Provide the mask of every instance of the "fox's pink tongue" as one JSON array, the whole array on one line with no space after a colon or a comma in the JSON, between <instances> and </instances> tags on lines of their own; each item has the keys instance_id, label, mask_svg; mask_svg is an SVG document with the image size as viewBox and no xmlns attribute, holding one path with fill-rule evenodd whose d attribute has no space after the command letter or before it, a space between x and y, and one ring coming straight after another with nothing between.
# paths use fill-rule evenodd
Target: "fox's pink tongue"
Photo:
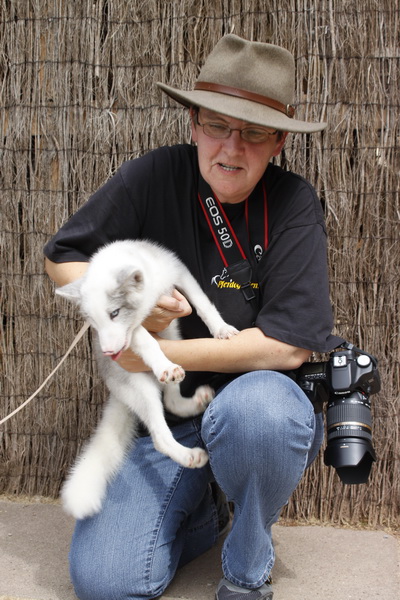
<instances>
[{"instance_id":1,"label":"fox's pink tongue","mask_svg":"<svg viewBox=\"0 0 400 600\"><path fill-rule=\"evenodd\" d=\"M115 354L111 355L111 359L114 361L118 360L118 359L121 355L122 354L122 350L121 350Z\"/></svg>"}]
</instances>

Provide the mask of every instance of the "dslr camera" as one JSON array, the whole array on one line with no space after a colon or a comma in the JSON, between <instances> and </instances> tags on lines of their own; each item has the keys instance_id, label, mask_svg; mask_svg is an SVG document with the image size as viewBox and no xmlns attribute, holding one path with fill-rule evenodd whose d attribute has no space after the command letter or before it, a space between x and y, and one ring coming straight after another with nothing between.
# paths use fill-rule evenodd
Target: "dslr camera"
<instances>
[{"instance_id":1,"label":"dslr camera","mask_svg":"<svg viewBox=\"0 0 400 600\"><path fill-rule=\"evenodd\" d=\"M372 444L372 422L370 396L380 390L380 379L376 358L345 341L339 348L331 353L327 362L304 363L297 373L297 382L314 405L317 412L321 412L323 403L327 402L326 420L327 424L327 445L324 455L324 464L334 467L343 483L350 484L366 483L373 463L377 459Z\"/></svg>"}]
</instances>

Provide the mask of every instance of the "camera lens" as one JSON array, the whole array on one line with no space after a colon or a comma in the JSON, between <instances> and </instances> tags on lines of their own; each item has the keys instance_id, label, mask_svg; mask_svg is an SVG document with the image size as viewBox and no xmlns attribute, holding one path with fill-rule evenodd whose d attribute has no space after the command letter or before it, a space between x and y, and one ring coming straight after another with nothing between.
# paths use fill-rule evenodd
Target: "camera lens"
<instances>
[{"instance_id":1,"label":"camera lens","mask_svg":"<svg viewBox=\"0 0 400 600\"><path fill-rule=\"evenodd\" d=\"M328 405L327 414L327 447L325 453L325 464L330 465L336 468L339 476L344 483L356 484L367 482L372 463L376 459L372 444L372 422L370 404L369 399L358 391L348 396L332 400Z\"/></svg>"}]
</instances>

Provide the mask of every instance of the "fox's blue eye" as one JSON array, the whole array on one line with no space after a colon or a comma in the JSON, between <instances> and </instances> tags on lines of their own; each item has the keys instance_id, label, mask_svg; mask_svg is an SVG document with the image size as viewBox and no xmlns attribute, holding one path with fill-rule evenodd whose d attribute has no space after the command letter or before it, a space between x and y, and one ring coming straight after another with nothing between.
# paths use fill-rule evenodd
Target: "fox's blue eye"
<instances>
[{"instance_id":1,"label":"fox's blue eye","mask_svg":"<svg viewBox=\"0 0 400 600\"><path fill-rule=\"evenodd\" d=\"M110 314L110 318L113 319L117 317L119 315L120 309L117 309L113 311Z\"/></svg>"}]
</instances>

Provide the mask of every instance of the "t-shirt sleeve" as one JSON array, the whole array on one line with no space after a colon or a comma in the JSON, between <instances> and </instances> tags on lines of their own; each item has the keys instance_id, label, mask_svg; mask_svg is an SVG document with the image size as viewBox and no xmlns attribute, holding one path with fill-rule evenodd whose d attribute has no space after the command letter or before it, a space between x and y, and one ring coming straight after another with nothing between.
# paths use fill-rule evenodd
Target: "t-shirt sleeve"
<instances>
[{"instance_id":1,"label":"t-shirt sleeve","mask_svg":"<svg viewBox=\"0 0 400 600\"><path fill-rule=\"evenodd\" d=\"M186 247L192 221L193 205L188 201L193 195L196 183L194 168L194 150L186 144L172 147L161 147L138 158L123 163L119 169L60 229L44 248L45 255L54 262L88 261L93 254L102 246L117 240L132 239L152 239L178 252Z\"/></svg>"},{"instance_id":2,"label":"t-shirt sleeve","mask_svg":"<svg viewBox=\"0 0 400 600\"><path fill-rule=\"evenodd\" d=\"M330 302L327 260L327 245L323 214L320 202L311 186L299 177L289 183L291 188L287 204L283 203L275 223L268 248L260 262L258 273L262 306L255 323L266 335L295 346L319 352L329 352L344 340L330 334L333 324L332 307ZM285 191L283 187L281 199L285 197Z\"/></svg>"},{"instance_id":3,"label":"t-shirt sleeve","mask_svg":"<svg viewBox=\"0 0 400 600\"><path fill-rule=\"evenodd\" d=\"M105 244L116 240L130 237L139 236L141 225L137 207L133 201L125 185L123 175L124 166L96 192L89 199L61 228L51 240L45 245L44 252L47 257L54 262L60 262L87 261L96 250Z\"/></svg>"}]
</instances>

